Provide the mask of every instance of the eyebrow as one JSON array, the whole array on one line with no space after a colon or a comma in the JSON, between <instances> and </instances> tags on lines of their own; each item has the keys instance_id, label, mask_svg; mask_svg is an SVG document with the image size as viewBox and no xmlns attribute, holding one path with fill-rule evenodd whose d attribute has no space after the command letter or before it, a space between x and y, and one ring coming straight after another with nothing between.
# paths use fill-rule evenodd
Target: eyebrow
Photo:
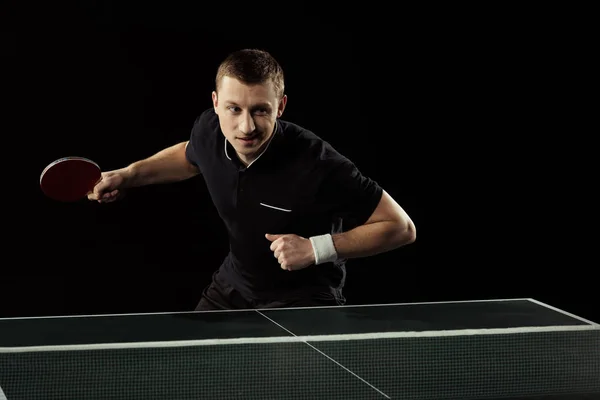
<instances>
[{"instance_id":1,"label":"eyebrow","mask_svg":"<svg viewBox=\"0 0 600 400\"><path fill-rule=\"evenodd\" d=\"M272 108L272 106L268 103L260 103L252 106L251 108L255 109L256 108ZM227 100L229 101L225 101L226 104L229 105L239 106L236 102Z\"/></svg>"}]
</instances>

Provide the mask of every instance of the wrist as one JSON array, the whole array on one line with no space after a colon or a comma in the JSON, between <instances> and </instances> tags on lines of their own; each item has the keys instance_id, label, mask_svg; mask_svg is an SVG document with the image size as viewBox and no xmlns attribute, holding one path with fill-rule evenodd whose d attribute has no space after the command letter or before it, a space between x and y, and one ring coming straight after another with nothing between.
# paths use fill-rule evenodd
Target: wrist
<instances>
[{"instance_id":1,"label":"wrist","mask_svg":"<svg viewBox=\"0 0 600 400\"><path fill-rule=\"evenodd\" d=\"M136 177L138 174L138 167L137 163L134 163L118 171L123 180L122 187L125 188L132 187L136 186Z\"/></svg>"},{"instance_id":2,"label":"wrist","mask_svg":"<svg viewBox=\"0 0 600 400\"><path fill-rule=\"evenodd\" d=\"M331 234L323 234L325 235L314 236L309 238L312 245L315 260L314 264L317 265L325 263L330 262L336 261L338 257L336 249Z\"/></svg>"}]
</instances>

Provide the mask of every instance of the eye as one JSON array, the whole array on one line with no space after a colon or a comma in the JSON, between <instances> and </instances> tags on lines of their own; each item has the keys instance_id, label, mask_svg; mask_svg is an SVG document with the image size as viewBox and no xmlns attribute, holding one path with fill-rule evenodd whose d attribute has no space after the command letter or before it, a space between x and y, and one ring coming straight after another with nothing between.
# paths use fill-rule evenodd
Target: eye
<instances>
[{"instance_id":1,"label":"eye","mask_svg":"<svg viewBox=\"0 0 600 400\"><path fill-rule=\"evenodd\" d=\"M263 108L261 109L257 109L256 112L257 114L262 115L268 115L270 111L267 109Z\"/></svg>"},{"instance_id":2,"label":"eye","mask_svg":"<svg viewBox=\"0 0 600 400\"><path fill-rule=\"evenodd\" d=\"M236 106L228 106L227 108L232 112L239 112L240 110L240 108Z\"/></svg>"}]
</instances>

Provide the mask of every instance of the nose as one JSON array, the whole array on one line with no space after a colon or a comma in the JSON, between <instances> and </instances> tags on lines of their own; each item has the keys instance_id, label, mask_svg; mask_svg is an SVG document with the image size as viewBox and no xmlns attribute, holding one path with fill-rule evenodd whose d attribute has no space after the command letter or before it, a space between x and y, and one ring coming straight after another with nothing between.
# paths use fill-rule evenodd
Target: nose
<instances>
[{"instance_id":1,"label":"nose","mask_svg":"<svg viewBox=\"0 0 600 400\"><path fill-rule=\"evenodd\" d=\"M256 128L251 113L244 113L244 114L241 118L240 125L239 123L239 128L242 133L246 135L248 135L254 132Z\"/></svg>"}]
</instances>

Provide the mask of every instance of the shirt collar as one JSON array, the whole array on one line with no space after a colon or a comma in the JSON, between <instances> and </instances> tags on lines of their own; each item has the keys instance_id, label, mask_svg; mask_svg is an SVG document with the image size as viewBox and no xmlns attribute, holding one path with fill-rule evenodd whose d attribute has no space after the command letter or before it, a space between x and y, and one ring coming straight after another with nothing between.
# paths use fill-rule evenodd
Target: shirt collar
<instances>
[{"instance_id":1,"label":"shirt collar","mask_svg":"<svg viewBox=\"0 0 600 400\"><path fill-rule=\"evenodd\" d=\"M258 160L267 150L270 147L271 143L280 130L280 124L278 120L276 120L274 130L273 128L273 133L269 139L266 146L263 150L251 163L246 166L247 169ZM224 152L226 157L231 161L233 161L228 152L228 147L229 141L225 137L224 144ZM236 160L233 162L238 162L243 165L239 159L235 156Z\"/></svg>"}]
</instances>

